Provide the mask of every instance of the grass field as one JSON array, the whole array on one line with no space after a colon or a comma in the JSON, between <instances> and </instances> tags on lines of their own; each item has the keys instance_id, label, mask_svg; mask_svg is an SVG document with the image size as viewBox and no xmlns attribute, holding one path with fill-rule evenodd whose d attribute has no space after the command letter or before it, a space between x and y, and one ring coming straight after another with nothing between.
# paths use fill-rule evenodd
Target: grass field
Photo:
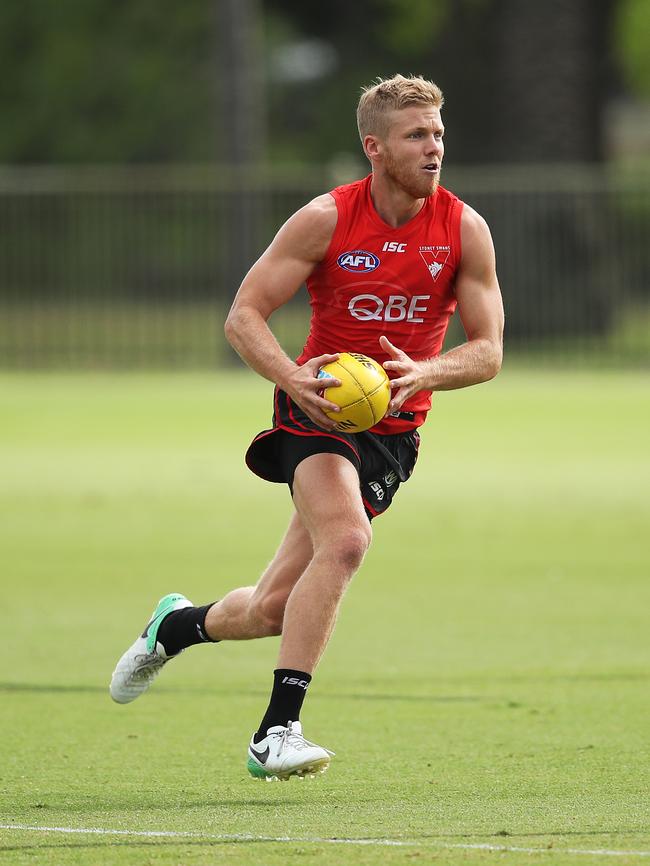
<instances>
[{"instance_id":1,"label":"grass field","mask_svg":"<svg viewBox=\"0 0 650 866\"><path fill-rule=\"evenodd\" d=\"M241 457L251 435L269 422L269 387L250 375L0 375L1 640L0 707L0 863L187 866L269 864L622 864L650 862L650 519L649 378L640 374L547 374L506 370L493 384L438 396L425 429L418 469L388 514L376 521L373 547L347 596L333 641L313 682L303 714L306 735L338 752L329 774L314 781L263 784L245 773L245 745L266 704L278 639L195 648L168 668L147 697L125 708L112 704L106 689L115 660L143 625L158 596L175 589L204 604L237 584L252 582L269 558L291 510L287 491L248 474Z\"/></svg>"}]
</instances>

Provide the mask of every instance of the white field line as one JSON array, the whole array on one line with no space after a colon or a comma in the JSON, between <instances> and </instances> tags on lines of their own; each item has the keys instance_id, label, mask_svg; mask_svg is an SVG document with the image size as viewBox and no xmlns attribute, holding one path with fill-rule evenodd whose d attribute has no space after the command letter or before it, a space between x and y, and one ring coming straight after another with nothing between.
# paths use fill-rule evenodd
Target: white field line
<instances>
[{"instance_id":1,"label":"white field line","mask_svg":"<svg viewBox=\"0 0 650 866\"><path fill-rule=\"evenodd\" d=\"M396 847L431 847L447 849L476 850L533 854L548 854L604 856L650 857L650 851L641 851L610 849L589 849L510 846L485 843L450 843L434 840L428 841L389 839L280 836L268 836L249 834L217 834L177 831L155 831L115 829L57 827L17 824L0 824L0 830L30 831L44 833L57 833L75 835L98 835L155 838L201 839L209 840L239 842L243 841L258 842L317 844L333 844Z\"/></svg>"}]
</instances>

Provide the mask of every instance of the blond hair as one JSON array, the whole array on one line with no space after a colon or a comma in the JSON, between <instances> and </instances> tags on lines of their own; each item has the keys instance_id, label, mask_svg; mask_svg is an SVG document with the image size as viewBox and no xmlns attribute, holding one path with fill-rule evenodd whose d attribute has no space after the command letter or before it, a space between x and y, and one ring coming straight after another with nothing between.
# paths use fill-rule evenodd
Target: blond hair
<instances>
[{"instance_id":1,"label":"blond hair","mask_svg":"<svg viewBox=\"0 0 650 866\"><path fill-rule=\"evenodd\" d=\"M434 83L419 76L406 77L398 74L389 79L378 78L372 85L363 88L357 109L357 121L359 133L362 143L366 135L374 134L383 137L388 132L388 112L419 104L430 105L439 109L443 106L444 99L441 89Z\"/></svg>"}]
</instances>

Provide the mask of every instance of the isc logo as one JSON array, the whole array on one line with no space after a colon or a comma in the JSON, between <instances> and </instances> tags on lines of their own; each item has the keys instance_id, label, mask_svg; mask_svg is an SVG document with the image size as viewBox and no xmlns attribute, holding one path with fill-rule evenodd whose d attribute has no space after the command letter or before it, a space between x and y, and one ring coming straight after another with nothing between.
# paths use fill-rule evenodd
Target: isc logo
<instances>
[{"instance_id":1,"label":"isc logo","mask_svg":"<svg viewBox=\"0 0 650 866\"><path fill-rule=\"evenodd\" d=\"M407 244L405 243L399 243L395 241L388 241L390 242L385 242L382 248L382 252L396 252L401 253L405 252Z\"/></svg>"},{"instance_id":2,"label":"isc logo","mask_svg":"<svg viewBox=\"0 0 650 866\"><path fill-rule=\"evenodd\" d=\"M353 250L342 253L338 258L337 262L339 266L347 271L358 273L365 273L373 271L379 266L380 262L379 258L372 253L362 250Z\"/></svg>"},{"instance_id":3,"label":"isc logo","mask_svg":"<svg viewBox=\"0 0 650 866\"><path fill-rule=\"evenodd\" d=\"M289 677L285 676L282 680L283 684L298 686L306 690L308 686L308 681L295 677Z\"/></svg>"}]
</instances>

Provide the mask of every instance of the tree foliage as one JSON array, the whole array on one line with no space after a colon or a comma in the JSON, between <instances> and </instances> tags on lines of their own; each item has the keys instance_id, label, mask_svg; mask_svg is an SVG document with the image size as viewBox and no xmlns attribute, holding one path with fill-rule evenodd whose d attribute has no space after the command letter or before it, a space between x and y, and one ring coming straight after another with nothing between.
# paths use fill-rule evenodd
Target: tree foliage
<instances>
[{"instance_id":1,"label":"tree foliage","mask_svg":"<svg viewBox=\"0 0 650 866\"><path fill-rule=\"evenodd\" d=\"M7 162L82 162L203 159L215 158L216 109L214 92L212 7L201 0L185 0L181 5L167 0L63 0L54 4L35 0L5 0L0 13L0 106L3 132L0 136L0 160Z\"/></svg>"},{"instance_id":2,"label":"tree foliage","mask_svg":"<svg viewBox=\"0 0 650 866\"><path fill-rule=\"evenodd\" d=\"M267 72L259 103L268 105L267 158L271 161L323 162L344 154L360 154L353 113L361 85L397 72L420 73L440 83L447 97L445 112L456 161L500 160L548 157L548 145L533 147L540 135L532 115L541 96L527 100L527 89L544 79L580 111L563 111L562 123L574 126L573 144L563 158L596 158L588 143L599 135L594 117L605 102L612 39L629 84L637 93L650 94L650 58L645 39L650 23L650 5L644 0L549 0L544 4L507 0L337 0L319 4L295 0L266 0L245 5L259 11L267 42L261 58L238 48L231 68L260 63ZM245 142L225 141L232 127L232 102L222 98L232 84L223 73L226 55L220 2L156 0L63 0L50 4L35 0L6 0L0 7L0 162L82 162L209 161L231 157ZM328 46L335 62L321 74L287 80L275 74L273 59L303 40ZM617 5L616 27L608 27L611 5ZM508 93L508 105L499 104L499 93ZM504 41L504 33L516 34L516 38ZM581 140L577 126L588 130Z\"/></svg>"},{"instance_id":3,"label":"tree foliage","mask_svg":"<svg viewBox=\"0 0 650 866\"><path fill-rule=\"evenodd\" d=\"M645 98L650 98L650 4L645 0L621 0L618 6L616 24L616 52L626 81L634 93Z\"/></svg>"}]
</instances>

